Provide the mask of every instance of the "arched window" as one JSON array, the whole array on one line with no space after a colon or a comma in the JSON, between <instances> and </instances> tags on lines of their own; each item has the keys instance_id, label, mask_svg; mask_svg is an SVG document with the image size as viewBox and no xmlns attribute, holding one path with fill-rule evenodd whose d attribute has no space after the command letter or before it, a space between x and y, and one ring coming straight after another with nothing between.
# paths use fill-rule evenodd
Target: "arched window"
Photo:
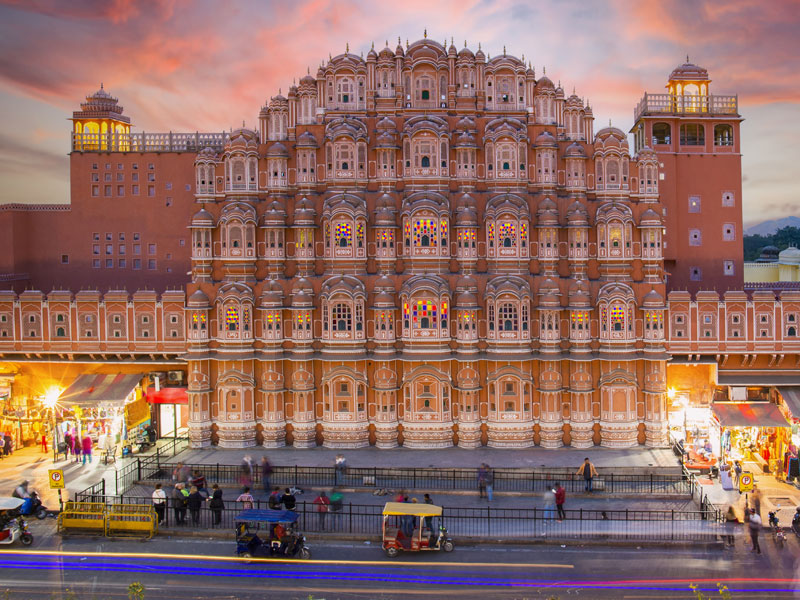
<instances>
[{"instance_id":1,"label":"arched window","mask_svg":"<svg viewBox=\"0 0 800 600\"><path fill-rule=\"evenodd\" d=\"M58 327L56 330L56 337L65 337L65 329L62 327ZM791 327L790 330L792 329Z\"/></svg>"},{"instance_id":2,"label":"arched window","mask_svg":"<svg viewBox=\"0 0 800 600\"><path fill-rule=\"evenodd\" d=\"M654 123L652 131L653 145L662 144L671 144L671 126L667 123Z\"/></svg>"},{"instance_id":3,"label":"arched window","mask_svg":"<svg viewBox=\"0 0 800 600\"><path fill-rule=\"evenodd\" d=\"M787 331L787 337L796 337L797 333L796 334L796 329L793 325L792 327L789 327Z\"/></svg>"},{"instance_id":4,"label":"arched window","mask_svg":"<svg viewBox=\"0 0 800 600\"><path fill-rule=\"evenodd\" d=\"M422 156L421 161L421 167L430 167L430 157L428 156Z\"/></svg>"},{"instance_id":5,"label":"arched window","mask_svg":"<svg viewBox=\"0 0 800 600\"><path fill-rule=\"evenodd\" d=\"M225 311L225 317L226 329L229 331L238 331L240 324L240 318L239 311L236 307L232 306L228 306Z\"/></svg>"},{"instance_id":6,"label":"arched window","mask_svg":"<svg viewBox=\"0 0 800 600\"><path fill-rule=\"evenodd\" d=\"M714 126L714 146L733 146L733 129L731 125L727 124L719 124Z\"/></svg>"}]
</instances>

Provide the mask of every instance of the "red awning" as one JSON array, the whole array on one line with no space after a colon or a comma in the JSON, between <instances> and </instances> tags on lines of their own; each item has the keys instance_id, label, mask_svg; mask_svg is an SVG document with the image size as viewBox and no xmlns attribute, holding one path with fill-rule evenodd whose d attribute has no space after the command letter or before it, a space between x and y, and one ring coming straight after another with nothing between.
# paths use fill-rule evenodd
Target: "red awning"
<instances>
[{"instance_id":1,"label":"red awning","mask_svg":"<svg viewBox=\"0 0 800 600\"><path fill-rule=\"evenodd\" d=\"M722 426L729 427L746 427L750 426L765 427L789 427L790 425L777 406L769 402L726 403L714 403L712 408L714 414Z\"/></svg>"},{"instance_id":2,"label":"red awning","mask_svg":"<svg viewBox=\"0 0 800 600\"><path fill-rule=\"evenodd\" d=\"M69 407L75 405L83 407L98 407L101 403L113 405L123 406L127 397L141 381L143 374L81 374L60 396L59 401L61 405Z\"/></svg>"},{"instance_id":3,"label":"red awning","mask_svg":"<svg viewBox=\"0 0 800 600\"><path fill-rule=\"evenodd\" d=\"M155 387L152 386L147 389L147 402L154 404L188 404L188 396L186 387L163 387L156 392Z\"/></svg>"}]
</instances>

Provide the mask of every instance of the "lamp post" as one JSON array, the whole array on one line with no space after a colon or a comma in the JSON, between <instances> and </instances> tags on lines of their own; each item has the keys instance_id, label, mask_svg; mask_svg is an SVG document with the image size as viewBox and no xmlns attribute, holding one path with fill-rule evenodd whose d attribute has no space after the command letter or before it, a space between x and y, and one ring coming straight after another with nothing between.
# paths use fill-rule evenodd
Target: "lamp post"
<instances>
[{"instance_id":1,"label":"lamp post","mask_svg":"<svg viewBox=\"0 0 800 600\"><path fill-rule=\"evenodd\" d=\"M51 423L53 435L53 443L54 463L56 460L59 440L58 435L56 419L56 408L63 389L54 386L48 389L43 399L44 405L50 410L51 418Z\"/></svg>"}]
</instances>

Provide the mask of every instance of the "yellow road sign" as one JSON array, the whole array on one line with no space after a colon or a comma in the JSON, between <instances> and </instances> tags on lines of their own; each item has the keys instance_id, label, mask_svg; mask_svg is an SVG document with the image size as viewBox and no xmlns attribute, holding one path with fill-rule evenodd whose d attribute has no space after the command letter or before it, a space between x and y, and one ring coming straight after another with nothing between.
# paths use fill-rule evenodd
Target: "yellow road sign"
<instances>
[{"instance_id":1,"label":"yellow road sign","mask_svg":"<svg viewBox=\"0 0 800 600\"><path fill-rule=\"evenodd\" d=\"M752 492L753 488L753 474L750 472L742 472L739 482L739 489L740 493Z\"/></svg>"},{"instance_id":2,"label":"yellow road sign","mask_svg":"<svg viewBox=\"0 0 800 600\"><path fill-rule=\"evenodd\" d=\"M52 470L48 470L49 478L49 484L51 489L60 489L64 488L64 481L63 470L59 469Z\"/></svg>"}]
</instances>

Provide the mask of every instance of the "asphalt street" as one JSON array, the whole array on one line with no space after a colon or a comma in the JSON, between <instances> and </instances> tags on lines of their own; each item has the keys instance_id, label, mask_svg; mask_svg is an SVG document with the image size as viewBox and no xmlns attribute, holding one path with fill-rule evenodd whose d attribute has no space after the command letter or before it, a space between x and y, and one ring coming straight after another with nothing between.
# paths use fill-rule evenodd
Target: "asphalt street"
<instances>
[{"instance_id":1,"label":"asphalt street","mask_svg":"<svg viewBox=\"0 0 800 600\"><path fill-rule=\"evenodd\" d=\"M98 600L128 598L127 585L137 580L145 586L145 598L187 598L314 600L347 600L423 598L498 599L572 598L603 599L693 599L689 585L694 583L718 598L717 582L727 584L735 600L743 598L800 598L798 574L800 547L794 538L780 551L769 538L762 538L763 555L751 554L740 536L735 550L682 547L650 548L565 545L484 545L458 546L453 553L402 554L398 559L387 559L376 544L308 540L313 553L311 561L262 561L246 563L233 558L234 542L207 538L162 538L146 541L75 537L65 538L50 534L52 521L33 523L37 539L32 547L8 546L0 547L0 597L10 600L25 599Z\"/></svg>"}]
</instances>

